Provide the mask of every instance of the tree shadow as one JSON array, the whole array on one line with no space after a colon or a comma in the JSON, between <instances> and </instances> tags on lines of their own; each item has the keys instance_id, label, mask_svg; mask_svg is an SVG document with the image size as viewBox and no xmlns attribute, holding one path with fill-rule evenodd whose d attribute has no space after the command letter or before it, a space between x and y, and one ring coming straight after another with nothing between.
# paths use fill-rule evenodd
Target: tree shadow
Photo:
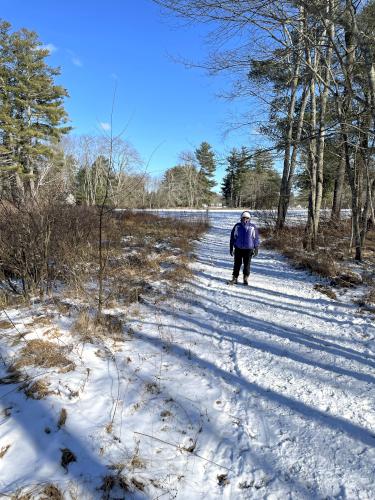
<instances>
[{"instance_id":1,"label":"tree shadow","mask_svg":"<svg viewBox=\"0 0 375 500\"><path fill-rule=\"evenodd\" d=\"M230 373L210 362L201 358L180 345L174 343L171 352L178 357L183 357L188 356L191 362L199 368L203 370L209 370L213 376L220 377L230 384L243 390L250 395L259 396L275 404L286 407L298 414L309 420L313 420L325 427L335 431L340 430L348 436L368 446L375 447L375 435L368 430L358 425L352 423L338 416L332 416L327 414L291 397L285 396L271 389L265 389L257 384L243 379L236 374ZM163 341L142 332L138 332L137 337L145 342L163 348Z\"/></svg>"},{"instance_id":2,"label":"tree shadow","mask_svg":"<svg viewBox=\"0 0 375 500\"><path fill-rule=\"evenodd\" d=\"M5 388L0 396L2 404L11 409L11 415L1 425L9 425L15 422L20 428L16 434L19 441L24 439L31 455L28 459L34 461L35 472L34 476L19 477L7 483L3 478L0 482L2 492L13 492L17 489L29 486L27 482L29 478L31 484L43 483L48 478L56 484L66 484L73 479L90 494L95 490L95 484L99 485L101 478L108 474L108 468L94 453L76 432L71 429L58 429L58 415L53 414L48 407L48 402L41 400L27 399L24 395L17 391L18 387L12 385L0 386ZM69 449L75 456L77 460L62 468L62 448ZM15 464L22 468L22 464L14 457ZM17 392L9 391L12 386Z\"/></svg>"},{"instance_id":3,"label":"tree shadow","mask_svg":"<svg viewBox=\"0 0 375 500\"><path fill-rule=\"evenodd\" d=\"M233 325L239 325L246 328L271 335L300 344L308 348L336 356L342 357L350 361L355 361L375 369L375 361L372 360L373 356L359 352L351 348L320 338L316 338L316 333L305 329L302 331L299 329L291 326L287 327L280 326L270 321L256 319L238 311L231 311L227 307L224 313L220 308L211 306L206 309L211 311L211 315L224 324ZM200 286L195 283L191 284L196 288L195 299L200 293ZM188 318L202 328L204 324L195 318ZM255 339L250 338L247 342L252 343ZM371 377L368 381L372 383L374 379ZM192 305L196 305L193 301ZM327 369L330 369L328 364ZM186 304L186 297L184 301Z\"/></svg>"}]
</instances>

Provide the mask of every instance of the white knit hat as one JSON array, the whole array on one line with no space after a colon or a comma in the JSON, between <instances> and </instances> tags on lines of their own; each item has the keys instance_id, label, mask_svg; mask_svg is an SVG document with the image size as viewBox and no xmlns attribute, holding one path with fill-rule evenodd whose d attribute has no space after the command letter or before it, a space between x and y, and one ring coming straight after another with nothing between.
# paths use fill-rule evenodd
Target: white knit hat
<instances>
[{"instance_id":1,"label":"white knit hat","mask_svg":"<svg viewBox=\"0 0 375 500\"><path fill-rule=\"evenodd\" d=\"M241 218L250 218L250 213L248 211L244 211L241 215Z\"/></svg>"}]
</instances>

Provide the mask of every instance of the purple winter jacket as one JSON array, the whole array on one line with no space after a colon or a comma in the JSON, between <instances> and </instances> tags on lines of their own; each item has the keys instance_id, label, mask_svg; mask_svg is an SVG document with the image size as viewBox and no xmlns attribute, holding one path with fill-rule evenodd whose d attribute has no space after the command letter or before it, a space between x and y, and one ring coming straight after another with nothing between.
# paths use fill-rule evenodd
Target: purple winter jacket
<instances>
[{"instance_id":1,"label":"purple winter jacket","mask_svg":"<svg viewBox=\"0 0 375 500\"><path fill-rule=\"evenodd\" d=\"M259 234L258 228L252 223L244 224L241 222L236 223L231 232L230 243L230 251L233 252L233 247L241 249L251 249L258 248L260 243Z\"/></svg>"}]
</instances>

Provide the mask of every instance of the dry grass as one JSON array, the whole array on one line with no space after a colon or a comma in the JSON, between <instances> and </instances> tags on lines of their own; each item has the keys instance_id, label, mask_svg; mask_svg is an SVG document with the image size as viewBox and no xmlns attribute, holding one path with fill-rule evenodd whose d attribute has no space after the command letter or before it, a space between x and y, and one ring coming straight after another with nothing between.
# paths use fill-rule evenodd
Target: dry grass
<instances>
[{"instance_id":1,"label":"dry grass","mask_svg":"<svg viewBox=\"0 0 375 500\"><path fill-rule=\"evenodd\" d=\"M287 227L280 231L274 231L270 227L261 232L266 238L264 246L277 249L281 253L290 259L293 265L299 268L306 269L318 275L329 279L329 285L314 285L317 290L333 299L337 298L336 293L332 287L349 288L364 284L368 288L362 297L354 300L359 306L372 312L374 311L375 295L375 229L368 231L363 252L363 262L354 261L354 249L350 247L351 221L345 220L336 222L323 220L320 226L319 239L316 252L308 252L303 248L304 226Z\"/></svg>"},{"instance_id":2,"label":"dry grass","mask_svg":"<svg viewBox=\"0 0 375 500\"><path fill-rule=\"evenodd\" d=\"M321 284L315 284L313 288L324 294L330 298L335 300L337 297L336 293L328 286Z\"/></svg>"},{"instance_id":3,"label":"dry grass","mask_svg":"<svg viewBox=\"0 0 375 500\"><path fill-rule=\"evenodd\" d=\"M62 492L56 486L52 484L47 484L49 485L44 486L41 492L40 493L40 500L64 500L64 496Z\"/></svg>"},{"instance_id":4,"label":"dry grass","mask_svg":"<svg viewBox=\"0 0 375 500\"><path fill-rule=\"evenodd\" d=\"M10 321L6 320L1 320L0 323L0 330L12 329L13 328L13 324Z\"/></svg>"},{"instance_id":5,"label":"dry grass","mask_svg":"<svg viewBox=\"0 0 375 500\"><path fill-rule=\"evenodd\" d=\"M160 394L160 392L161 392L159 387L156 383L152 382L145 384L145 388L146 392L150 393L154 395Z\"/></svg>"},{"instance_id":6,"label":"dry grass","mask_svg":"<svg viewBox=\"0 0 375 500\"><path fill-rule=\"evenodd\" d=\"M29 487L18 490L9 497L12 500L64 500L64 496L58 487L50 483L49 484L37 485L30 488Z\"/></svg>"},{"instance_id":7,"label":"dry grass","mask_svg":"<svg viewBox=\"0 0 375 500\"><path fill-rule=\"evenodd\" d=\"M115 215L116 224L112 227L111 240L113 245L109 252L107 269L108 301L114 298L124 304L140 301L145 296L154 292L149 282L162 280L174 286L189 278L191 274L188 268L188 263L192 257L191 253L195 242L209 226L203 222L195 222L177 221L170 218L160 218L151 214L123 212ZM170 270L164 272L163 264L173 258L173 264Z\"/></svg>"},{"instance_id":8,"label":"dry grass","mask_svg":"<svg viewBox=\"0 0 375 500\"><path fill-rule=\"evenodd\" d=\"M80 338L81 341L90 343L94 343L99 339L110 339L114 341L120 341L124 340L122 320L116 316L108 314L104 314L100 316L94 315L87 310L83 310L78 315L72 327L72 333Z\"/></svg>"},{"instance_id":9,"label":"dry grass","mask_svg":"<svg viewBox=\"0 0 375 500\"><path fill-rule=\"evenodd\" d=\"M82 310L78 315L72 327L72 333L78 335L82 341L87 342L93 342L95 338L95 325L93 320L91 316L87 310Z\"/></svg>"},{"instance_id":10,"label":"dry grass","mask_svg":"<svg viewBox=\"0 0 375 500\"><path fill-rule=\"evenodd\" d=\"M102 496L102 500L109 500L111 497L111 492L117 487L122 493L122 498L126 498L125 493L131 492L130 486L127 481L123 476L119 475L108 475L103 478L102 483L99 489L103 492Z\"/></svg>"},{"instance_id":11,"label":"dry grass","mask_svg":"<svg viewBox=\"0 0 375 500\"><path fill-rule=\"evenodd\" d=\"M109 499L112 489L116 486L117 478L117 477L112 475L108 475L103 477L102 483L99 488L103 493L103 497L102 495L103 500L105 499Z\"/></svg>"},{"instance_id":12,"label":"dry grass","mask_svg":"<svg viewBox=\"0 0 375 500\"><path fill-rule=\"evenodd\" d=\"M34 496L33 493L29 492L24 492L20 490L12 494L10 497L11 500L33 500Z\"/></svg>"},{"instance_id":13,"label":"dry grass","mask_svg":"<svg viewBox=\"0 0 375 500\"><path fill-rule=\"evenodd\" d=\"M43 399L53 392L49 390L50 383L45 379L40 379L30 384L25 384L22 388L27 398L33 399L35 400L39 400Z\"/></svg>"},{"instance_id":14,"label":"dry grass","mask_svg":"<svg viewBox=\"0 0 375 500\"><path fill-rule=\"evenodd\" d=\"M10 384L14 384L19 383L25 381L25 376L21 372L17 370L12 367L11 369L10 367L10 373L4 377L0 378L0 384L4 384L5 385Z\"/></svg>"},{"instance_id":15,"label":"dry grass","mask_svg":"<svg viewBox=\"0 0 375 500\"><path fill-rule=\"evenodd\" d=\"M323 220L320 225L319 238L317 245L317 250L313 252L306 251L303 247L304 227L302 226L287 227L280 231L265 230L261 233L266 237L265 246L279 250L282 254L289 258L296 267L307 269L318 275L332 279L333 284L339 286L354 286L360 284L362 281L358 274L346 270L348 262L353 261L354 251L350 246L351 225L350 220L345 220L336 222ZM364 258L368 260L372 266L375 264L375 231L373 230L368 233L364 251Z\"/></svg>"},{"instance_id":16,"label":"dry grass","mask_svg":"<svg viewBox=\"0 0 375 500\"><path fill-rule=\"evenodd\" d=\"M15 296L17 291L27 297L38 291L42 297L53 290L54 283L65 283L81 297L85 297L90 305L96 302L98 271L97 210L85 207L69 207L58 205L51 206L47 205L31 211L12 211L8 214L0 212L0 252L2 256L2 263L0 267L0 278L9 288L8 292ZM176 285L190 276L186 262L191 260L194 243L209 226L203 221L193 222L158 217L149 213L109 212L104 217L103 224L104 258L105 262L104 277L104 307L130 304L142 300L144 296L156 292L150 286L150 282L163 280L167 284ZM165 273L161 265L173 256L174 266L171 271ZM34 319L34 325L49 325L49 318L42 317ZM12 283L26 283L24 288L13 289ZM48 246L48 263L45 259L45 248L40 248L41 244ZM15 257L21 252L25 257L19 261Z\"/></svg>"},{"instance_id":17,"label":"dry grass","mask_svg":"<svg viewBox=\"0 0 375 500\"><path fill-rule=\"evenodd\" d=\"M0 459L2 459L7 452L11 446L10 444L7 445L0 448Z\"/></svg>"},{"instance_id":18,"label":"dry grass","mask_svg":"<svg viewBox=\"0 0 375 500\"><path fill-rule=\"evenodd\" d=\"M67 417L67 412L65 408L62 408L60 412L59 419L57 425L59 429L63 427L66 423Z\"/></svg>"},{"instance_id":19,"label":"dry grass","mask_svg":"<svg viewBox=\"0 0 375 500\"><path fill-rule=\"evenodd\" d=\"M25 299L23 296L12 293L7 290L3 289L1 290L0 291L0 308L7 309L5 308L12 307L17 307L21 306L25 304ZM1 277L1 273L0 271L0 275Z\"/></svg>"},{"instance_id":20,"label":"dry grass","mask_svg":"<svg viewBox=\"0 0 375 500\"><path fill-rule=\"evenodd\" d=\"M11 500L31 500L35 499L42 500L64 500L64 496L61 492L58 487L50 483L51 484L46 484L34 486L31 488L24 488L21 490L19 490L11 495Z\"/></svg>"},{"instance_id":21,"label":"dry grass","mask_svg":"<svg viewBox=\"0 0 375 500\"><path fill-rule=\"evenodd\" d=\"M127 465L128 468L135 469L145 469L146 467L146 466L143 460L142 460L137 451L132 457L130 461Z\"/></svg>"},{"instance_id":22,"label":"dry grass","mask_svg":"<svg viewBox=\"0 0 375 500\"><path fill-rule=\"evenodd\" d=\"M303 246L304 228L300 226L285 228L281 231L273 232L269 230L261 233L267 238L263 245L270 248L274 248L290 259L295 267L308 270L316 274L326 277L332 277L336 275L337 271L337 266L333 258L331 253L323 249L313 252L308 252L304 250Z\"/></svg>"},{"instance_id":23,"label":"dry grass","mask_svg":"<svg viewBox=\"0 0 375 500\"><path fill-rule=\"evenodd\" d=\"M127 498L127 494L136 489L143 492L145 489L145 484L140 480L134 477L129 480L124 476L120 474L115 475L108 475L103 478L102 483L99 489L103 492L102 497L103 500L108 500L112 498L113 490L117 489L119 495L121 491L121 498Z\"/></svg>"},{"instance_id":24,"label":"dry grass","mask_svg":"<svg viewBox=\"0 0 375 500\"><path fill-rule=\"evenodd\" d=\"M37 366L47 368L59 367L65 370L70 370L74 369L74 365L65 355L66 349L52 342L38 339L32 339L34 340L27 341L25 347L22 348L19 358L13 364L11 369L14 370L27 366Z\"/></svg>"},{"instance_id":25,"label":"dry grass","mask_svg":"<svg viewBox=\"0 0 375 500\"><path fill-rule=\"evenodd\" d=\"M42 315L40 316L34 317L31 323L29 326L37 327L38 326L50 326L51 324L51 318L50 318L46 316Z\"/></svg>"}]
</instances>

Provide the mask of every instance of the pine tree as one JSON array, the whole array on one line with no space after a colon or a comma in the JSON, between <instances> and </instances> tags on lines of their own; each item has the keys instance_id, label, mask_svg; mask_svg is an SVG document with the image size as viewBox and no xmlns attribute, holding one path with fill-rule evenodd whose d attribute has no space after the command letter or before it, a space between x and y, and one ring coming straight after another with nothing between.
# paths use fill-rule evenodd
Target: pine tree
<instances>
[{"instance_id":1,"label":"pine tree","mask_svg":"<svg viewBox=\"0 0 375 500\"><path fill-rule=\"evenodd\" d=\"M240 151L235 148L231 150L230 154L227 158L228 164L222 187L222 192L227 204L232 207L241 207L243 203L243 192L245 184L246 175L250 168L249 164L250 154L246 147L242 147Z\"/></svg>"},{"instance_id":2,"label":"pine tree","mask_svg":"<svg viewBox=\"0 0 375 500\"><path fill-rule=\"evenodd\" d=\"M14 202L21 202L26 198L33 197L35 179L38 174L38 161L52 156L54 150L50 144L58 142L62 135L68 132L71 128L62 125L67 122L67 115L63 106L63 100L67 95L67 91L54 83L55 77L60 74L59 69L53 68L46 64L45 59L49 54L48 50L41 48L41 44L36 33L24 29L11 33L11 25L6 22L0 22L0 170L9 174L9 181L11 188L11 196Z\"/></svg>"},{"instance_id":3,"label":"pine tree","mask_svg":"<svg viewBox=\"0 0 375 500\"><path fill-rule=\"evenodd\" d=\"M200 146L195 151L195 156L197 160L200 167L200 172L201 198L203 203L209 205L211 202L214 195L212 189L216 184L214 177L216 168L215 157L214 153L210 145L206 142L202 142Z\"/></svg>"},{"instance_id":4,"label":"pine tree","mask_svg":"<svg viewBox=\"0 0 375 500\"><path fill-rule=\"evenodd\" d=\"M234 190L235 182L236 168L238 156L236 149L232 149L231 153L227 158L228 165L227 166L225 176L224 176L221 190L227 206L231 207L235 206L234 201L235 188Z\"/></svg>"},{"instance_id":5,"label":"pine tree","mask_svg":"<svg viewBox=\"0 0 375 500\"><path fill-rule=\"evenodd\" d=\"M258 173L262 173L271 172L273 169L273 162L272 153L269 151L260 149L256 149L253 154L250 165L250 167L254 172Z\"/></svg>"}]
</instances>

